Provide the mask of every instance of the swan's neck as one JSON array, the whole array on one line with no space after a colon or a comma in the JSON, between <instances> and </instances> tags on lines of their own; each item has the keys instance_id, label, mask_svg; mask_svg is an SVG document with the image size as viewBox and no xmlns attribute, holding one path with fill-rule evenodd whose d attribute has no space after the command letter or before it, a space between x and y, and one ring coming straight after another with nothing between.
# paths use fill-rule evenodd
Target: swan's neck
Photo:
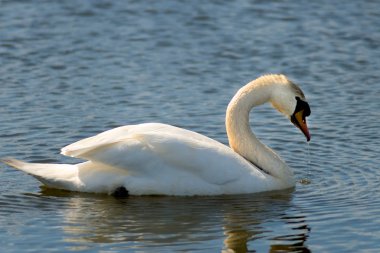
<instances>
[{"instance_id":1,"label":"swan's neck","mask_svg":"<svg viewBox=\"0 0 380 253\"><path fill-rule=\"evenodd\" d=\"M293 172L279 156L272 150L258 140L250 128L249 119L249 114L252 108L262 104L271 100L272 94L277 85L274 81L269 78L261 78L251 82L239 90L228 105L226 116L226 128L230 146L233 150L255 165L262 170L286 184L290 186L294 185Z\"/></svg>"}]
</instances>

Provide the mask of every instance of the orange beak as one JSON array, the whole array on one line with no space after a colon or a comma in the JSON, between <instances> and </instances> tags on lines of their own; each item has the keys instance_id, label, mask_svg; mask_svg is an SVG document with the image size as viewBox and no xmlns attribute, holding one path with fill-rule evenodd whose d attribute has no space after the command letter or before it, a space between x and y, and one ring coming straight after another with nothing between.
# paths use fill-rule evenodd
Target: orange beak
<instances>
[{"instance_id":1,"label":"orange beak","mask_svg":"<svg viewBox=\"0 0 380 253\"><path fill-rule=\"evenodd\" d=\"M304 110L301 110L291 116L291 120L293 124L301 130L307 139L307 141L310 141L311 137L307 126L306 117L304 117Z\"/></svg>"}]
</instances>

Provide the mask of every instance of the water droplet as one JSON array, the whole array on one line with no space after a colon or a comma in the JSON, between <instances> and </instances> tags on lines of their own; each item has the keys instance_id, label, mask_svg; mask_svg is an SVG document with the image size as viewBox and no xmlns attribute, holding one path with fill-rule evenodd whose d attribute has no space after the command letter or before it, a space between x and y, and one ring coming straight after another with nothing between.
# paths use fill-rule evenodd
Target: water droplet
<instances>
[{"instance_id":1,"label":"water droplet","mask_svg":"<svg viewBox=\"0 0 380 253\"><path fill-rule=\"evenodd\" d=\"M300 180L300 183L303 185L307 185L311 183L311 159L310 146L310 142L306 142L307 144L307 146L305 154L306 166L305 165L306 173L306 177Z\"/></svg>"},{"instance_id":2,"label":"water droplet","mask_svg":"<svg viewBox=\"0 0 380 253\"><path fill-rule=\"evenodd\" d=\"M310 168L311 164L311 159L310 146L310 142L307 142L307 156L308 160L307 158L308 162L307 166L308 165L307 167Z\"/></svg>"}]
</instances>

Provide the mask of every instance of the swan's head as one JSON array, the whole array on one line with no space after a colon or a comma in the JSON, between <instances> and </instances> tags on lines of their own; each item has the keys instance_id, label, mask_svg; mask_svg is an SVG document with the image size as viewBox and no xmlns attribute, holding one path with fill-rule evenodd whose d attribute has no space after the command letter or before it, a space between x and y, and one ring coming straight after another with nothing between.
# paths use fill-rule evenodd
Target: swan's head
<instances>
[{"instance_id":1,"label":"swan's head","mask_svg":"<svg viewBox=\"0 0 380 253\"><path fill-rule=\"evenodd\" d=\"M281 75L281 82L279 82L278 89L274 89L271 99L272 105L279 111L288 117L293 124L302 131L308 141L310 141L311 137L307 126L306 117L310 115L311 111L308 103L305 98L304 94L300 88L295 84L282 75Z\"/></svg>"}]
</instances>

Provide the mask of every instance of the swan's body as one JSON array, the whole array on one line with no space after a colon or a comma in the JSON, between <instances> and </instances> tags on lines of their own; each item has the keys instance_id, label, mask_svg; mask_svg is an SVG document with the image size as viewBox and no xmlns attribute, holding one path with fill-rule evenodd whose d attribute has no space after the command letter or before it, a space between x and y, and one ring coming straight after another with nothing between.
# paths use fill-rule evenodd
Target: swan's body
<instances>
[{"instance_id":1,"label":"swan's body","mask_svg":"<svg viewBox=\"0 0 380 253\"><path fill-rule=\"evenodd\" d=\"M73 165L63 164L42 164L26 163L10 158L2 160L12 166L32 175L48 187L85 192L111 193L120 187L124 187L131 195L208 195L249 193L282 189L292 187L295 183L292 170L270 149L259 141L250 130L248 116L252 107L269 101L278 109L285 114L291 116L299 104L295 97L305 100L303 93L283 75L268 75L257 79L240 89L228 106L226 120L226 126L231 148L207 137L191 131L164 124L152 123L119 127L69 145L62 149L62 154L87 160L86 162ZM307 128L304 132L309 139Z\"/></svg>"}]
</instances>

